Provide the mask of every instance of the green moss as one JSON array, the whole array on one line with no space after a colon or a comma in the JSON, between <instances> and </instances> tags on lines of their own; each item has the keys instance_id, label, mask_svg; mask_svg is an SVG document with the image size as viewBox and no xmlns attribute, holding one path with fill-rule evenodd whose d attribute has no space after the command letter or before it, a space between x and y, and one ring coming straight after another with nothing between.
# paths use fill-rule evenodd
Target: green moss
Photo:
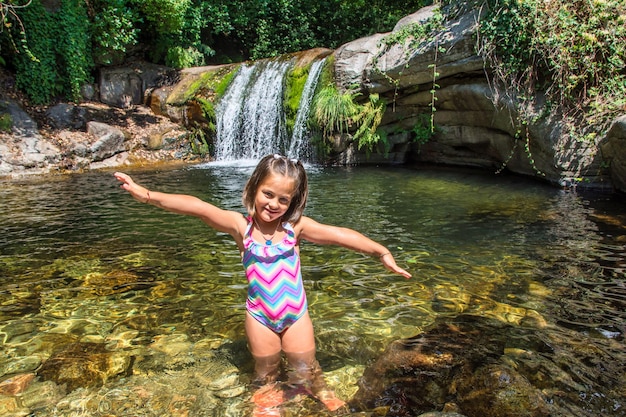
<instances>
[{"instance_id":1,"label":"green moss","mask_svg":"<svg viewBox=\"0 0 626 417\"><path fill-rule=\"evenodd\" d=\"M216 131L216 124L215 126L216 121L215 108L213 102L209 100L199 97L195 98L195 100L199 105L202 110L204 118L207 120L207 130L213 135Z\"/></svg>"},{"instance_id":2,"label":"green moss","mask_svg":"<svg viewBox=\"0 0 626 417\"><path fill-rule=\"evenodd\" d=\"M290 135L293 131L298 109L304 88L307 80L311 65L304 67L296 67L288 73L286 79L285 98L283 102L283 106L286 120L287 130Z\"/></svg>"},{"instance_id":3,"label":"green moss","mask_svg":"<svg viewBox=\"0 0 626 417\"><path fill-rule=\"evenodd\" d=\"M10 114L6 113L7 114L0 114L0 132L7 132L5 133L11 132L13 124L13 122L12 118Z\"/></svg>"},{"instance_id":4,"label":"green moss","mask_svg":"<svg viewBox=\"0 0 626 417\"><path fill-rule=\"evenodd\" d=\"M215 88L216 98L218 99L222 97L235 76L239 67L237 66L223 76Z\"/></svg>"},{"instance_id":5,"label":"green moss","mask_svg":"<svg viewBox=\"0 0 626 417\"><path fill-rule=\"evenodd\" d=\"M222 95L232 80L239 66L226 66L212 70L208 70L196 76L189 76L178 84L176 88L168 97L168 104L176 106L181 106L193 99L200 97L214 101Z\"/></svg>"}]
</instances>

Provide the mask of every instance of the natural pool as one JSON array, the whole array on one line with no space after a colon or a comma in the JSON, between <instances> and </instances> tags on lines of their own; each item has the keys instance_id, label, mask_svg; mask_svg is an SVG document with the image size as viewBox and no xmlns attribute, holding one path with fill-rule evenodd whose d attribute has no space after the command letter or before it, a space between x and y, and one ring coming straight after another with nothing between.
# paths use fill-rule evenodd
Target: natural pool
<instances>
[{"instance_id":1,"label":"natural pool","mask_svg":"<svg viewBox=\"0 0 626 417\"><path fill-rule=\"evenodd\" d=\"M303 273L318 342L319 357L327 379L340 397L349 400L357 393L361 376L393 340L416 336L438 324L452 321L461 315L487 319L520 329L547 342L552 353L524 351L553 361L552 377L563 381L561 392L549 389L557 385L532 381L556 407L554 415L625 416L626 256L626 217L623 199L616 196L582 194L515 177L465 170L413 170L396 167L321 168L308 167L311 192L306 214L322 222L352 227L390 247L399 264L414 274L410 281L386 272L375 259L339 248L302 243ZM245 279L236 247L229 236L215 232L196 219L174 215L138 203L121 190L110 172L94 172L78 175L2 183L0 195L0 415L69 416L245 416L250 412L248 385L252 369L243 329ZM192 194L223 207L241 211L240 194L253 166L207 166L130 172L138 183L163 191ZM327 415L317 402L285 404L284 415ZM353 415L392 415L392 409L352 409Z\"/></svg>"}]
</instances>

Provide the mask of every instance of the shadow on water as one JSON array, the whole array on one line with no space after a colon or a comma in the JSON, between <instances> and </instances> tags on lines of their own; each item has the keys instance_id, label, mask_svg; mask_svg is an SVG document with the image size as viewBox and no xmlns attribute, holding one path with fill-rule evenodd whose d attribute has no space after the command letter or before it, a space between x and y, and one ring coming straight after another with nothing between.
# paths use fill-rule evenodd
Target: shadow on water
<instances>
[{"instance_id":1,"label":"shadow on water","mask_svg":"<svg viewBox=\"0 0 626 417\"><path fill-rule=\"evenodd\" d=\"M435 411L455 412L468 416L623 416L626 393L624 340L626 312L626 218L621 197L562 191L516 177L494 176L474 171L414 170L399 168L325 168L308 166L311 194L306 214L322 222L354 228L385 244L414 276L409 281L385 271L376 260L341 248L302 243L303 273L318 342L319 358L328 383L350 406L349 415L412 416ZM0 410L11 415L249 416L249 384L252 368L243 328L246 283L236 246L228 235L214 232L197 220L174 215L138 203L120 191L110 172L94 173L42 180L6 182L0 190L0 341ZM239 196L253 165L225 166L212 164L188 169L132 172L135 180L153 189L194 195L225 208L243 211ZM329 415L309 397L284 403L282 415Z\"/></svg>"}]
</instances>

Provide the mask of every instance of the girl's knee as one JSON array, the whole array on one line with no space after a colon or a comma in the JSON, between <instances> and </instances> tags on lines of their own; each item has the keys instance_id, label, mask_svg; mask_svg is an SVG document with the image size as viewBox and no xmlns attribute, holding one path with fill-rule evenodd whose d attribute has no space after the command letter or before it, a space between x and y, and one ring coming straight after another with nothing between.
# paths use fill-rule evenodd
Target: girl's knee
<instances>
[{"instance_id":1,"label":"girl's knee","mask_svg":"<svg viewBox=\"0 0 626 417\"><path fill-rule=\"evenodd\" d=\"M254 384L263 385L271 383L277 380L280 372L281 360L282 357L280 352L267 356L253 356L255 361L255 379Z\"/></svg>"}]
</instances>

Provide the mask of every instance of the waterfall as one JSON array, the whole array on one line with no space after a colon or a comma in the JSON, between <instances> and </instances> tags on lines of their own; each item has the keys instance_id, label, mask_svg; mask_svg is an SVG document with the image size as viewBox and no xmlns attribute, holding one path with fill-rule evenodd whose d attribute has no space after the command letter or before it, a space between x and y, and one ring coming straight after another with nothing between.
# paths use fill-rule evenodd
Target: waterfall
<instances>
[{"instance_id":1,"label":"waterfall","mask_svg":"<svg viewBox=\"0 0 626 417\"><path fill-rule=\"evenodd\" d=\"M216 109L216 128L218 140L216 142L216 159L221 160L234 159L237 151L238 137L242 121L242 112L243 108L240 104L243 99L246 88L250 81L253 71L253 67L242 65L233 80Z\"/></svg>"},{"instance_id":2,"label":"waterfall","mask_svg":"<svg viewBox=\"0 0 626 417\"><path fill-rule=\"evenodd\" d=\"M290 64L289 62L267 61L255 63L251 65L243 64L216 109L217 125L216 160L259 159L266 154L276 152L283 148L287 136L282 108L284 77Z\"/></svg>"},{"instance_id":3,"label":"waterfall","mask_svg":"<svg viewBox=\"0 0 626 417\"><path fill-rule=\"evenodd\" d=\"M287 134L283 104L285 77L292 62L269 60L246 64L242 64L216 108L216 132L215 155L217 161L226 161L246 159L258 159L270 153L279 153L307 161L312 159L312 148L308 142L308 132L306 128L311 102L324 60L317 61L311 66L299 104L293 135L290 139Z\"/></svg>"},{"instance_id":4,"label":"waterfall","mask_svg":"<svg viewBox=\"0 0 626 417\"><path fill-rule=\"evenodd\" d=\"M312 101L318 81L325 59L316 61L312 64L305 84L299 104L292 136L287 157L310 161L313 157L313 150L309 141L307 125Z\"/></svg>"}]
</instances>

